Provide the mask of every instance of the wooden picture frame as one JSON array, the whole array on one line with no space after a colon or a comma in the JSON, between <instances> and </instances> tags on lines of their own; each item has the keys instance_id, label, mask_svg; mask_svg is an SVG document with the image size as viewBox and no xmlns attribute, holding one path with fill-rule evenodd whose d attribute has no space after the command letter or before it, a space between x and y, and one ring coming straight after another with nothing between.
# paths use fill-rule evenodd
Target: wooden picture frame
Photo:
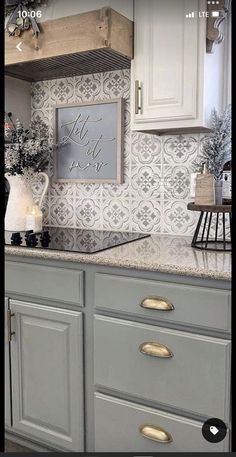
<instances>
[{"instance_id":1,"label":"wooden picture frame","mask_svg":"<svg viewBox=\"0 0 236 457\"><path fill-rule=\"evenodd\" d=\"M75 103L55 105L53 114L54 136L54 171L53 182L80 183L123 183L123 147L124 125L124 99L120 98L80 103Z\"/></svg>"}]
</instances>

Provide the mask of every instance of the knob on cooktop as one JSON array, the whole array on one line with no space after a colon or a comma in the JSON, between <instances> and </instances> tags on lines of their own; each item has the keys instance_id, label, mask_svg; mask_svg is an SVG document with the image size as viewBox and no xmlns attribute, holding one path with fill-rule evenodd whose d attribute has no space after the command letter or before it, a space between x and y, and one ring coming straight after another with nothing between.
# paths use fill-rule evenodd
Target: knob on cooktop
<instances>
[{"instance_id":1,"label":"knob on cooktop","mask_svg":"<svg viewBox=\"0 0 236 457\"><path fill-rule=\"evenodd\" d=\"M35 233L29 233L29 234L25 236L26 240L26 245L29 247L36 247L38 245L38 241Z\"/></svg>"},{"instance_id":2,"label":"knob on cooktop","mask_svg":"<svg viewBox=\"0 0 236 457\"><path fill-rule=\"evenodd\" d=\"M40 242L42 247L48 247L50 242L51 238L48 231L46 230L42 232L40 236Z\"/></svg>"},{"instance_id":3,"label":"knob on cooktop","mask_svg":"<svg viewBox=\"0 0 236 457\"><path fill-rule=\"evenodd\" d=\"M20 246L22 243L22 237L20 236L20 232L13 232L11 236L11 245L18 246Z\"/></svg>"}]
</instances>

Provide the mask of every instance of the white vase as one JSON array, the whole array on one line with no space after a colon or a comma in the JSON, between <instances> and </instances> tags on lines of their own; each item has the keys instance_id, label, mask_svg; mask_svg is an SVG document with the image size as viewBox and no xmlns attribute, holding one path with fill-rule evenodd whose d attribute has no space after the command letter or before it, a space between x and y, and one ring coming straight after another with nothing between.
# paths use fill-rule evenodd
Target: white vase
<instances>
[{"instance_id":1,"label":"white vase","mask_svg":"<svg viewBox=\"0 0 236 457\"><path fill-rule=\"evenodd\" d=\"M22 177L22 175L11 175L5 174L5 176L8 181L10 186L10 190L7 205L5 216L5 231L25 231L26 227L26 217L27 207L31 207L35 204L33 198L31 186L29 182ZM44 196L47 190L49 184L49 180L48 176L44 173L40 172L39 175L43 175L45 179L45 184L39 203L39 207L41 206Z\"/></svg>"}]
</instances>

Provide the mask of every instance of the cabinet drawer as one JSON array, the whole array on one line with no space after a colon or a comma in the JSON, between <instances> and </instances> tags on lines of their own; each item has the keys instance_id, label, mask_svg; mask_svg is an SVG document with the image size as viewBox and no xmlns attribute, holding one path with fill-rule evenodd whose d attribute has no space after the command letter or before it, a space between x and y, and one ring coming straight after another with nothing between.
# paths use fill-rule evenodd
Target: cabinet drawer
<instances>
[{"instance_id":1,"label":"cabinet drawer","mask_svg":"<svg viewBox=\"0 0 236 457\"><path fill-rule=\"evenodd\" d=\"M95 282L95 304L97 308L106 309L128 313L150 318L154 318L159 320L210 328L225 331L230 331L230 292L227 290L214 289L205 287L200 287L150 280L96 273ZM171 309L160 310L158 307L163 306L163 301L157 300L158 297L164 298L164 303L171 304ZM148 308L141 306L144 299L150 297L155 299L145 303L150 307Z\"/></svg>"},{"instance_id":2,"label":"cabinet drawer","mask_svg":"<svg viewBox=\"0 0 236 457\"><path fill-rule=\"evenodd\" d=\"M230 362L230 341L183 332L165 329L154 326L100 316L95 316L95 371L94 375L96 384L134 395L171 406L210 417L218 417L227 422L229 418ZM141 347L144 343L155 343Z\"/></svg>"},{"instance_id":3,"label":"cabinet drawer","mask_svg":"<svg viewBox=\"0 0 236 457\"><path fill-rule=\"evenodd\" d=\"M5 271L5 287L6 291L21 294L26 296L58 301L69 304L83 306L83 272L64 268L60 268L45 266L28 264L17 262L6 262Z\"/></svg>"},{"instance_id":4,"label":"cabinet drawer","mask_svg":"<svg viewBox=\"0 0 236 457\"><path fill-rule=\"evenodd\" d=\"M95 393L95 452L205 452L229 452L229 431L223 441L219 443L212 443L208 442L204 439L201 431L203 423L163 412L158 410L108 396L99 393ZM165 431L170 442L158 442L144 437L140 431L146 424L152 426L159 428Z\"/></svg>"}]
</instances>

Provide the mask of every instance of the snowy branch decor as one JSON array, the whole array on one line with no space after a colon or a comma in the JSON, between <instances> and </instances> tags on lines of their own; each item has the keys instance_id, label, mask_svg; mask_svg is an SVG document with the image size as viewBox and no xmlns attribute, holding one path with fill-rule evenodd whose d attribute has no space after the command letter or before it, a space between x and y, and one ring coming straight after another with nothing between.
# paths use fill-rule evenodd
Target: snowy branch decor
<instances>
[{"instance_id":1,"label":"snowy branch decor","mask_svg":"<svg viewBox=\"0 0 236 457\"><path fill-rule=\"evenodd\" d=\"M199 154L197 158L193 164L195 167L197 172L199 172L203 163L207 163L208 168L209 172L213 174L216 181L221 180L223 171L223 167L225 163L231 156L231 107L229 104L221 115L217 113L215 109L212 110L210 122L210 128L213 130L203 140L201 149Z\"/></svg>"},{"instance_id":2,"label":"snowy branch decor","mask_svg":"<svg viewBox=\"0 0 236 457\"><path fill-rule=\"evenodd\" d=\"M48 142L48 129L45 123L32 123L28 129L25 129L18 118L14 124L10 112L8 116L12 123L5 123L5 137L6 141L5 146L5 172L9 175L22 175L23 178L30 180L34 178L36 173L44 171L48 164L48 159L51 148Z\"/></svg>"}]
</instances>

